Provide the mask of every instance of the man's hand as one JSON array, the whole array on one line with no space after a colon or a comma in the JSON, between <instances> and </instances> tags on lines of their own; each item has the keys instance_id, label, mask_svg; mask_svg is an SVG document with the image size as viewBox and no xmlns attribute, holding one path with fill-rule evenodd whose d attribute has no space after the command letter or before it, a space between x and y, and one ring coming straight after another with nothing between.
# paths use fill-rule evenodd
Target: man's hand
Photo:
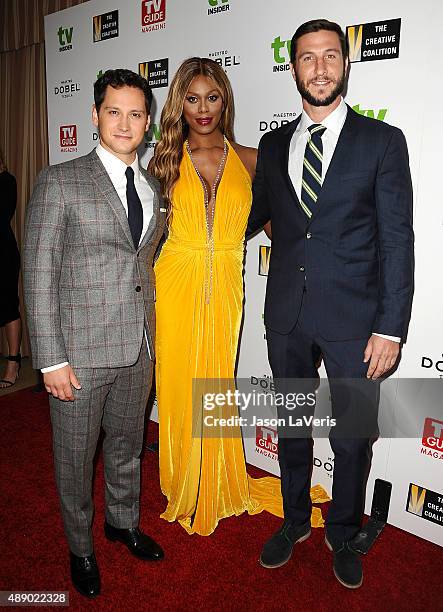
<instances>
[{"instance_id":1,"label":"man's hand","mask_svg":"<svg viewBox=\"0 0 443 612\"><path fill-rule=\"evenodd\" d=\"M377 379L393 368L398 358L400 347L400 343L387 339L381 337L376 335L372 335L367 344L364 354L364 363L370 362L366 377L374 380Z\"/></svg>"},{"instance_id":2,"label":"man's hand","mask_svg":"<svg viewBox=\"0 0 443 612\"><path fill-rule=\"evenodd\" d=\"M74 397L72 387L78 390L82 388L71 366L68 365L53 371L49 372L43 374L43 379L46 390L54 397L64 401L73 401Z\"/></svg>"}]
</instances>

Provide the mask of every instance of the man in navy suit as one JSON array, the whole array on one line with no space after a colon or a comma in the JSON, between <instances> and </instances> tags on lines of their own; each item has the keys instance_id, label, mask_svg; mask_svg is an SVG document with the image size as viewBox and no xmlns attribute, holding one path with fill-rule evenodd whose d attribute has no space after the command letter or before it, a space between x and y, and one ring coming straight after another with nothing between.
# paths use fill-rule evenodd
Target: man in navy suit
<instances>
[{"instance_id":1,"label":"man in navy suit","mask_svg":"<svg viewBox=\"0 0 443 612\"><path fill-rule=\"evenodd\" d=\"M386 377L398 361L400 345L407 333L413 292L412 190L406 142L400 129L357 115L342 99L348 65L347 41L339 25L325 20L314 20L301 25L292 38L291 71L302 98L303 112L295 121L264 135L260 142L248 234L254 233L271 219L272 246L265 305L265 321L270 364L275 380L317 378L316 364L322 355L329 380L333 415L339 419L329 435L334 457L333 497L326 522L326 543L334 554L333 568L336 577L345 587L358 588L363 576L360 558L352 549L351 542L360 529L364 508L366 483L372 455L372 443L377 434L377 415L380 377ZM290 559L294 544L309 537L311 506L309 493L312 467L312 440L310 436L298 437L285 436L287 427L278 440L285 517L283 525L264 546L260 560L263 567L279 567ZM354 433L354 426L364 422L363 433ZM355 392L351 381L360 381L362 387Z\"/></svg>"}]
</instances>

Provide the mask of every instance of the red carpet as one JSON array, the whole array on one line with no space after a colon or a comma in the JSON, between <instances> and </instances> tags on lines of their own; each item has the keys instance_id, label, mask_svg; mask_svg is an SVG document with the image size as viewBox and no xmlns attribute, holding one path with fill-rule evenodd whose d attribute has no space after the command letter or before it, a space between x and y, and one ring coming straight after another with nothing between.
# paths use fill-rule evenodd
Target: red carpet
<instances>
[{"instance_id":1,"label":"red carpet","mask_svg":"<svg viewBox=\"0 0 443 612\"><path fill-rule=\"evenodd\" d=\"M63 534L52 468L51 434L47 396L24 390L0 398L0 411L2 424L1 451L1 499L2 553L0 557L0 590L70 591L70 608L108 610L194 610L211 609L264 611L297 610L336 610L342 604L349 610L400 610L417 611L438 608L442 586L443 549L392 527L388 526L372 550L364 559L364 584L358 591L348 591L339 585L332 573L331 555L323 543L324 529L316 529L308 541L296 547L293 559L283 568L272 570L261 569L257 560L263 542L279 525L280 520L266 513L251 517L246 515L223 520L213 535L207 538L187 535L182 528L158 518L165 504L159 489L157 455L146 452L143 463L141 527L157 539L165 549L166 559L158 564L143 563L130 556L122 545L109 543L102 534L103 514L103 469L99 459L95 487L96 515L94 525L95 549L102 576L102 595L92 602L84 599L70 586L68 554ZM155 425L151 425L149 436L155 435Z\"/></svg>"}]
</instances>

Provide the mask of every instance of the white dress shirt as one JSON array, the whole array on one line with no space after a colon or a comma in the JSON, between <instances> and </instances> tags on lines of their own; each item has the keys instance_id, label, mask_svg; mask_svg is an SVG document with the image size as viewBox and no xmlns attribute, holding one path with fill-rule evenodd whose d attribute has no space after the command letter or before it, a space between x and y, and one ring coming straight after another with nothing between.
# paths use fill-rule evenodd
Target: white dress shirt
<instances>
[{"instance_id":1,"label":"white dress shirt","mask_svg":"<svg viewBox=\"0 0 443 612\"><path fill-rule=\"evenodd\" d=\"M128 209L126 195L126 191L127 181L125 173L128 166L113 154L107 150L100 144L96 148L96 152L103 164L125 209L126 215L128 215ZM141 202L143 210L143 227L140 242L141 242L148 227L153 213L153 201L154 195L152 190L142 173L140 171L139 163L137 153L135 159L131 166L134 171L134 182L136 190Z\"/></svg>"},{"instance_id":2,"label":"white dress shirt","mask_svg":"<svg viewBox=\"0 0 443 612\"><path fill-rule=\"evenodd\" d=\"M128 208L126 194L127 179L125 173L128 165L106 149L99 143L96 148L96 152L104 166L125 210L127 216L128 214ZM153 214L153 205L154 193L140 170L137 153L135 159L131 166L134 171L134 182L136 190L141 202L143 211L143 226L140 241L141 242L146 232ZM68 362L63 362L46 368L42 368L40 372L45 373L56 370L68 365Z\"/></svg>"},{"instance_id":3,"label":"white dress shirt","mask_svg":"<svg viewBox=\"0 0 443 612\"><path fill-rule=\"evenodd\" d=\"M309 137L308 127L315 123L303 109L300 120L292 136L289 149L288 168L288 172L297 196L301 200L303 165L305 150ZM328 115L321 123L326 129L322 136L323 151L322 174L322 180L325 177L347 115L348 109L342 97L337 108ZM400 342L401 338L373 332L376 335L396 342Z\"/></svg>"}]
</instances>

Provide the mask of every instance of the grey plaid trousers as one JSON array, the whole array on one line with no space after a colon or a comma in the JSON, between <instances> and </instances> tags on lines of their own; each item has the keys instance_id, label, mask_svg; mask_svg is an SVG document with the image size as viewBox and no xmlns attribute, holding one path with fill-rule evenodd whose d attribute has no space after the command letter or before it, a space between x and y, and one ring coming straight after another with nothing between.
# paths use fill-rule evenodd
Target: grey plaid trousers
<instances>
[{"instance_id":1,"label":"grey plaid trousers","mask_svg":"<svg viewBox=\"0 0 443 612\"><path fill-rule=\"evenodd\" d=\"M75 372L82 387L79 391L74 389L74 402L67 402L51 397L50 402L56 482L60 497L64 527L70 550L77 556L87 556L93 552L92 527L93 508L92 493L93 462L101 426L105 433L103 452L105 485L106 521L118 528L137 527L139 520L140 473L140 454L142 450L145 420L145 411L152 380L152 362L148 359L146 347L144 342L138 360L134 365L116 368L76 368Z\"/></svg>"}]
</instances>

